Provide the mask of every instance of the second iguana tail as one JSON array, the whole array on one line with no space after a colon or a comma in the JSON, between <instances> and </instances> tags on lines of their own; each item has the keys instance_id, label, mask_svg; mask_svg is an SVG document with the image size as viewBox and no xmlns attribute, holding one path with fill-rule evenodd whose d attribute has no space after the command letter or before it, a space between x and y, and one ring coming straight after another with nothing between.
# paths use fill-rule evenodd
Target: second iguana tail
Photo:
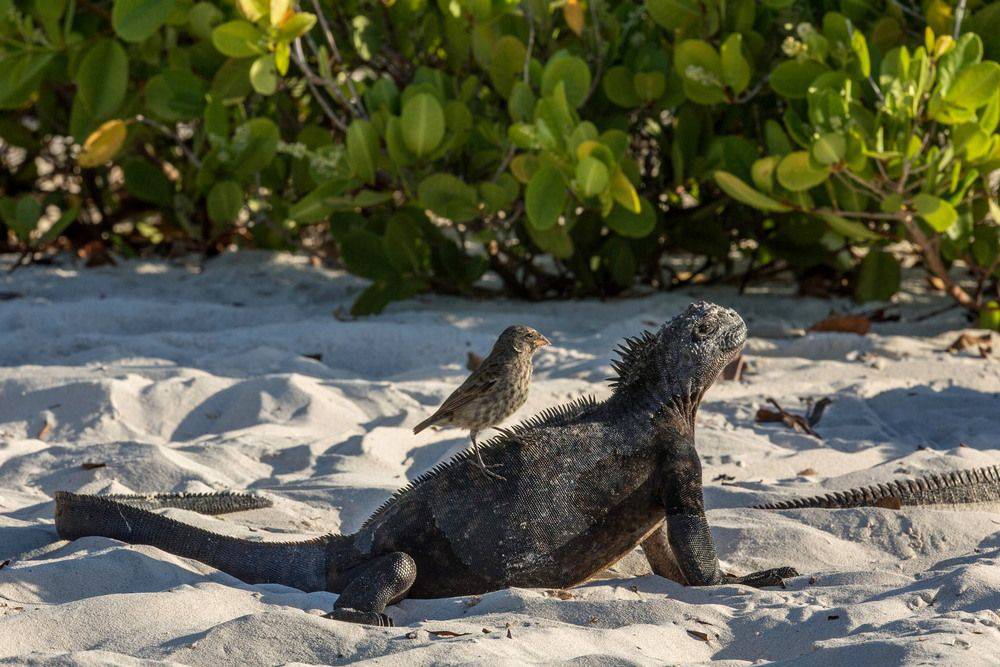
<instances>
[{"instance_id":1,"label":"second iguana tail","mask_svg":"<svg viewBox=\"0 0 1000 667\"><path fill-rule=\"evenodd\" d=\"M755 509L779 510L809 508L833 509L872 506L898 509L902 506L948 505L982 503L1000 503L1000 465L929 475L913 479L903 479L842 491L835 491L822 495L754 505Z\"/></svg>"},{"instance_id":2,"label":"second iguana tail","mask_svg":"<svg viewBox=\"0 0 1000 667\"><path fill-rule=\"evenodd\" d=\"M327 590L328 545L338 536L328 536L296 542L263 542L228 536L195 527L149 511L143 507L181 507L192 509L199 505L213 513L237 503L244 510L249 498L260 498L246 494L231 494L244 498L238 499L212 494L198 498L174 494L158 496L99 496L57 492L55 514L56 527L61 537L70 540L86 536L101 536L136 544L150 545L171 553L200 561L249 583L277 583L307 591Z\"/></svg>"}]
</instances>

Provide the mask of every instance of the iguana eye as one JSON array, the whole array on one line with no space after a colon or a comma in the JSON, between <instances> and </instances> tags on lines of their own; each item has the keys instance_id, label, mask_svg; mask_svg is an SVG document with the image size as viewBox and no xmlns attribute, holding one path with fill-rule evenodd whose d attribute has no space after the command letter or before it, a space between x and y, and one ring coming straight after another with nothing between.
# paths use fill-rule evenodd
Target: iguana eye
<instances>
[{"instance_id":1,"label":"iguana eye","mask_svg":"<svg viewBox=\"0 0 1000 667\"><path fill-rule=\"evenodd\" d=\"M700 322L696 327L694 331L695 337L700 339L708 336L712 332L713 328L711 324L707 322Z\"/></svg>"}]
</instances>

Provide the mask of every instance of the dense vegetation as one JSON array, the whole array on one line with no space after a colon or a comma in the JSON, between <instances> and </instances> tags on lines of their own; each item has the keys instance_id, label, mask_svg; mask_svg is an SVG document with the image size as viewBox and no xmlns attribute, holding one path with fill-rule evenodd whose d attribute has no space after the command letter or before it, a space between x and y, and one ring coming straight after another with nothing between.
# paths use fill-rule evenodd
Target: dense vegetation
<instances>
[{"instance_id":1,"label":"dense vegetation","mask_svg":"<svg viewBox=\"0 0 1000 667\"><path fill-rule=\"evenodd\" d=\"M85 254L201 251L211 254L233 245L277 249L306 248L374 281L355 304L355 313L370 312L424 290L471 294L485 271L495 271L508 293L528 298L618 294L641 282L659 287L725 278L744 282L790 269L807 292L852 292L860 300L888 299L899 289L901 262L923 265L932 281L987 326L1000 329L1000 210L995 173L1000 164L1000 3L927 1L647 0L644 4L611 0L234 0L0 0L1 218L8 232L0 242L29 260L49 247L71 247Z\"/></svg>"}]
</instances>

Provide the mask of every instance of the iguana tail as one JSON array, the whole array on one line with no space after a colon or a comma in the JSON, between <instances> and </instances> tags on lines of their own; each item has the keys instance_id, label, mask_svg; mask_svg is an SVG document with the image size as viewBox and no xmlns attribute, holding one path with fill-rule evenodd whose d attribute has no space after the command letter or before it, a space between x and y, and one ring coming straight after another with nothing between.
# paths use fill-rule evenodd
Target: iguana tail
<instances>
[{"instance_id":1,"label":"iguana tail","mask_svg":"<svg viewBox=\"0 0 1000 667\"><path fill-rule=\"evenodd\" d=\"M227 491L220 492L196 493L134 494L136 495L116 494L101 497L143 509L179 508L207 515L217 515L266 508L274 505L270 499L256 494Z\"/></svg>"},{"instance_id":2,"label":"iguana tail","mask_svg":"<svg viewBox=\"0 0 1000 667\"><path fill-rule=\"evenodd\" d=\"M329 536L298 542L272 542L256 541L223 535L195 527L149 511L142 507L192 507L207 499L203 498L191 503L192 497L151 496L98 496L56 492L55 521L59 536L71 540L86 536L102 536L134 544L150 545L179 556L195 559L236 577L247 583L278 583L308 591L326 590L328 544L338 536ZM213 501L206 506L217 511L223 505ZM246 508L246 500L232 501Z\"/></svg>"},{"instance_id":3,"label":"iguana tail","mask_svg":"<svg viewBox=\"0 0 1000 667\"><path fill-rule=\"evenodd\" d=\"M914 479L893 480L889 482L816 496L755 505L755 509L778 510L808 508L826 508L831 509L870 506L893 508L945 504L1000 503L1000 465L924 476Z\"/></svg>"}]
</instances>

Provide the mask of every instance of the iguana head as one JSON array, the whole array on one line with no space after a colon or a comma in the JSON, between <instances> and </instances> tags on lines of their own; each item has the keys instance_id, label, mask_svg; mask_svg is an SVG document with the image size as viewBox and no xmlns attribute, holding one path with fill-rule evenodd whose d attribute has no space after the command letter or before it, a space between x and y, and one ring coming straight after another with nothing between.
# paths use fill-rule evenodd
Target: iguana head
<instances>
[{"instance_id":1,"label":"iguana head","mask_svg":"<svg viewBox=\"0 0 1000 667\"><path fill-rule=\"evenodd\" d=\"M692 415L703 395L725 367L741 350L746 338L747 328L741 317L734 310L705 302L692 303L683 313L666 322L656 333L646 332L639 337L628 339L619 350L621 358L613 365L619 376L613 380L616 393L631 390L650 391L663 398L675 398L692 408Z\"/></svg>"}]
</instances>

